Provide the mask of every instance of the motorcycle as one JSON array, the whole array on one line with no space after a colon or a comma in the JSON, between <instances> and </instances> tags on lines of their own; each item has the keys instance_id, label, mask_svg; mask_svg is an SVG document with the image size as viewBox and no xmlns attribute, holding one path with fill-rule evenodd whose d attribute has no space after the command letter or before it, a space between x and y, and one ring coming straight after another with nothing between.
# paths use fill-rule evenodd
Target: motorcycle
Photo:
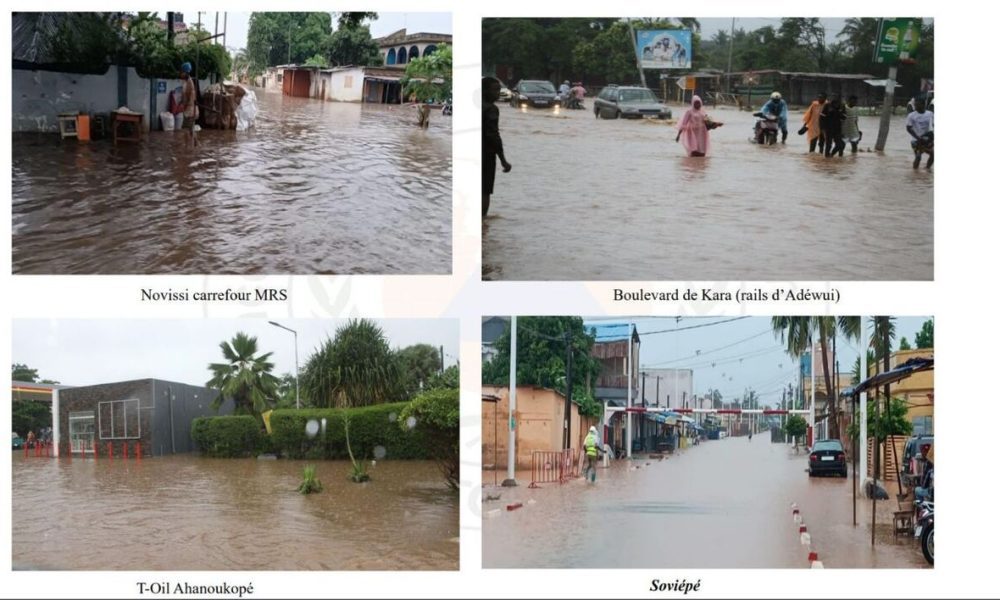
<instances>
[{"instance_id":1,"label":"motorcycle","mask_svg":"<svg viewBox=\"0 0 1000 600\"><path fill-rule=\"evenodd\" d=\"M779 130L778 117L770 113L766 114L758 112L752 115L758 118L754 127L754 136L751 141L754 143L764 145L772 145L776 144Z\"/></svg>"},{"instance_id":2,"label":"motorcycle","mask_svg":"<svg viewBox=\"0 0 1000 600\"><path fill-rule=\"evenodd\" d=\"M560 104L563 108L577 110L581 110L585 108L581 99L576 98L572 92L568 92L565 94L560 94L559 97Z\"/></svg>"},{"instance_id":3,"label":"motorcycle","mask_svg":"<svg viewBox=\"0 0 1000 600\"><path fill-rule=\"evenodd\" d=\"M926 500L924 501L918 501L915 506L917 517L916 525L914 529L914 537L920 539L922 552L928 563L934 565L934 502Z\"/></svg>"}]
</instances>

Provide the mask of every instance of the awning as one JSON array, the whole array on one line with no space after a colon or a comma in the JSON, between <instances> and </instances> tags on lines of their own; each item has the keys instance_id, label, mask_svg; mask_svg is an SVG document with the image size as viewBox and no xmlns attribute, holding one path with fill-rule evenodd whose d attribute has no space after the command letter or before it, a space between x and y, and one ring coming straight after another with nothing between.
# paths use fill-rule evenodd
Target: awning
<instances>
[{"instance_id":1,"label":"awning","mask_svg":"<svg viewBox=\"0 0 1000 600\"><path fill-rule=\"evenodd\" d=\"M913 358L889 371L877 374L842 392L841 397L857 397L862 393L882 386L891 384L907 378L919 372L934 369L934 358Z\"/></svg>"},{"instance_id":2,"label":"awning","mask_svg":"<svg viewBox=\"0 0 1000 600\"><path fill-rule=\"evenodd\" d=\"M875 87L880 87L884 88L887 87L888 79L865 79L864 82L869 85ZM899 83L894 84L894 89L896 88L903 87Z\"/></svg>"}]
</instances>

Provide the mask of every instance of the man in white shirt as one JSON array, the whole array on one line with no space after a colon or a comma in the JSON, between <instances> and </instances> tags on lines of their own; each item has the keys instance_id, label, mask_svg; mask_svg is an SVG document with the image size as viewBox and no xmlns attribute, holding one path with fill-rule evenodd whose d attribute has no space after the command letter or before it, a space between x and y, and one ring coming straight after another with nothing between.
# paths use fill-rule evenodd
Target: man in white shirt
<instances>
[{"instance_id":1,"label":"man in white shirt","mask_svg":"<svg viewBox=\"0 0 1000 600\"><path fill-rule=\"evenodd\" d=\"M933 145L934 113L926 109L926 100L920 99L915 102L915 110L908 115L906 121L906 130L913 138L911 145L914 151L915 157L913 164L914 169L919 168L922 154L928 154L927 169L931 168L934 160Z\"/></svg>"}]
</instances>

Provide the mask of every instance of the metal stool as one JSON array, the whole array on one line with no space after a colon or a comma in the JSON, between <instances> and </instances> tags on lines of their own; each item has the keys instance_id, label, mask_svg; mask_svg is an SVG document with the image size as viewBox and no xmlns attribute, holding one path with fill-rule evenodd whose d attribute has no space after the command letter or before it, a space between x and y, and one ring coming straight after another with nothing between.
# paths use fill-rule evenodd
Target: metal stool
<instances>
[{"instance_id":1,"label":"metal stool","mask_svg":"<svg viewBox=\"0 0 1000 600\"><path fill-rule=\"evenodd\" d=\"M78 137L77 128L77 121L78 113L59 113L58 118L61 139L64 139L68 137Z\"/></svg>"},{"instance_id":2,"label":"metal stool","mask_svg":"<svg viewBox=\"0 0 1000 600\"><path fill-rule=\"evenodd\" d=\"M913 512L912 509L908 511L898 511L894 512L893 521L893 530L894 538L901 534L911 535L913 528Z\"/></svg>"}]
</instances>

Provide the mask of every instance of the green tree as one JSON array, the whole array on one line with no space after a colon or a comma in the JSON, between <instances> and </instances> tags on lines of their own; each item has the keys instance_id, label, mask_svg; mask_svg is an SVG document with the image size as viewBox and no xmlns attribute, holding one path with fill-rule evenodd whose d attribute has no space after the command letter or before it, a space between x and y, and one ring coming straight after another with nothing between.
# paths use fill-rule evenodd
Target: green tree
<instances>
[{"instance_id":1,"label":"green tree","mask_svg":"<svg viewBox=\"0 0 1000 600\"><path fill-rule=\"evenodd\" d=\"M255 12L250 15L247 39L247 51L253 73L259 73L268 67L291 63L300 64L318 54L323 54L323 45L332 32L332 21L330 13L316 12Z\"/></svg>"},{"instance_id":2,"label":"green tree","mask_svg":"<svg viewBox=\"0 0 1000 600\"><path fill-rule=\"evenodd\" d=\"M305 65L315 67L325 68L329 67L326 57L320 54L317 54L306 60Z\"/></svg>"},{"instance_id":3,"label":"green tree","mask_svg":"<svg viewBox=\"0 0 1000 600\"><path fill-rule=\"evenodd\" d=\"M452 68L453 58L451 46L442 45L435 52L410 61L407 64L404 76L401 81L404 87L404 96L415 95L419 102L425 102L433 100L442 101L452 97Z\"/></svg>"},{"instance_id":4,"label":"green tree","mask_svg":"<svg viewBox=\"0 0 1000 600\"><path fill-rule=\"evenodd\" d=\"M11 407L11 414L13 431L24 437L31 431L38 432L41 428L52 426L52 416L50 403L31 400L13 400Z\"/></svg>"},{"instance_id":5,"label":"green tree","mask_svg":"<svg viewBox=\"0 0 1000 600\"><path fill-rule=\"evenodd\" d=\"M397 351L396 355L399 360L403 385L407 397L413 397L422 390L429 387L430 380L441 371L441 357L438 349L428 344L415 344Z\"/></svg>"},{"instance_id":6,"label":"green tree","mask_svg":"<svg viewBox=\"0 0 1000 600\"><path fill-rule=\"evenodd\" d=\"M451 389L459 389L460 383L460 372L459 365L452 365L445 369L443 373L435 373L430 379L428 385L428 389L440 389L444 388Z\"/></svg>"},{"instance_id":7,"label":"green tree","mask_svg":"<svg viewBox=\"0 0 1000 600\"><path fill-rule=\"evenodd\" d=\"M402 400L404 396L399 362L390 348L383 331L375 322L358 318L339 328L333 338L328 338L307 361L300 378L301 391L308 396L313 406L332 408L358 407Z\"/></svg>"},{"instance_id":8,"label":"green tree","mask_svg":"<svg viewBox=\"0 0 1000 600\"><path fill-rule=\"evenodd\" d=\"M789 436L800 440L806 434L808 427L806 420L801 415L789 415L783 428L784 433Z\"/></svg>"},{"instance_id":9,"label":"green tree","mask_svg":"<svg viewBox=\"0 0 1000 600\"><path fill-rule=\"evenodd\" d=\"M876 420L876 405L877 400L871 399L867 401L868 420L867 424L869 437L876 436L879 442L884 442L887 436L906 436L911 434L913 429L912 423L908 419L908 406L904 400L897 398L892 398L888 412L880 410ZM854 423L849 428L849 434L852 439L857 439L860 431L860 424Z\"/></svg>"},{"instance_id":10,"label":"green tree","mask_svg":"<svg viewBox=\"0 0 1000 600\"><path fill-rule=\"evenodd\" d=\"M269 360L272 353L258 355L257 339L239 331L232 340L221 342L220 346L225 362L219 363L211 363L208 367L212 376L205 386L220 391L219 395L212 403L213 408L217 410L226 398L232 399L235 406L234 414L249 414L261 421L261 413L274 406L279 381L271 372L274 366Z\"/></svg>"},{"instance_id":11,"label":"green tree","mask_svg":"<svg viewBox=\"0 0 1000 600\"><path fill-rule=\"evenodd\" d=\"M595 339L592 332L585 331L582 318L577 317L518 317L517 380L518 385L534 385L564 392L566 388L566 341L570 342L572 361L572 400L578 404L580 413L585 416L600 416L603 407L594 398L592 393L601 370L601 363L590 355ZM483 366L482 372L484 384L505 386L509 384L510 344L510 326L496 341L497 355Z\"/></svg>"},{"instance_id":12,"label":"green tree","mask_svg":"<svg viewBox=\"0 0 1000 600\"><path fill-rule=\"evenodd\" d=\"M900 339L899 350L902 351L911 350L912 348L909 342L905 336Z\"/></svg>"},{"instance_id":13,"label":"green tree","mask_svg":"<svg viewBox=\"0 0 1000 600\"><path fill-rule=\"evenodd\" d=\"M33 383L38 381L38 374L37 369L32 369L24 364L14 363L12 366L12 380L15 381L29 382Z\"/></svg>"},{"instance_id":14,"label":"green tree","mask_svg":"<svg viewBox=\"0 0 1000 600\"><path fill-rule=\"evenodd\" d=\"M429 453L436 461L450 488L455 491L459 490L460 460L459 433L460 413L459 390L455 388L430 390L419 395L402 410L399 419L400 427L404 429L413 429L424 433L429 446Z\"/></svg>"},{"instance_id":15,"label":"green tree","mask_svg":"<svg viewBox=\"0 0 1000 600\"><path fill-rule=\"evenodd\" d=\"M353 65L358 66L379 66L383 63L378 44L372 39L368 27L359 27L349 28L341 27L330 35L323 43L323 53L330 65L337 66Z\"/></svg>"},{"instance_id":16,"label":"green tree","mask_svg":"<svg viewBox=\"0 0 1000 600\"><path fill-rule=\"evenodd\" d=\"M378 12L342 12L337 15L338 29L359 29L364 21L373 21L378 19Z\"/></svg>"},{"instance_id":17,"label":"green tree","mask_svg":"<svg viewBox=\"0 0 1000 600\"><path fill-rule=\"evenodd\" d=\"M928 319L923 323L920 331L915 334L915 339L916 347L920 349L934 348L934 323L933 319Z\"/></svg>"}]
</instances>

